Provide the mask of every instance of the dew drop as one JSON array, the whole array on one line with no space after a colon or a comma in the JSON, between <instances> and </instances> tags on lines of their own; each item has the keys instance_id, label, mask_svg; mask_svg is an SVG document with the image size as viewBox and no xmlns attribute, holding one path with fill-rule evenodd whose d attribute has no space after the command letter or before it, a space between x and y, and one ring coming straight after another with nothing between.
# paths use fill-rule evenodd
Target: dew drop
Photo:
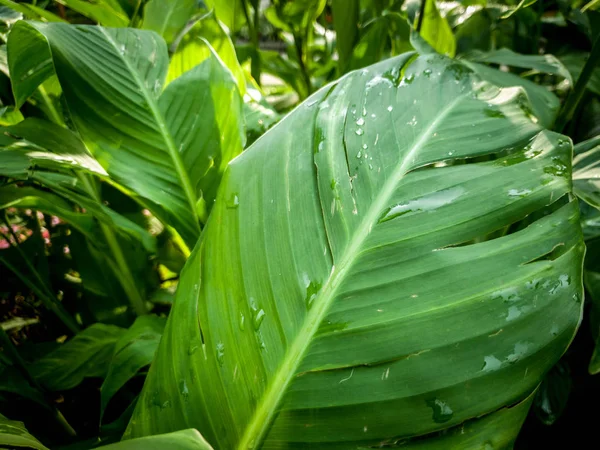
<instances>
[{"instance_id":1,"label":"dew drop","mask_svg":"<svg viewBox=\"0 0 600 450\"><path fill-rule=\"evenodd\" d=\"M307 310L311 308L313 303L316 298L318 293L321 288L321 283L314 281L310 281L306 275L305 280L306 283L307 281L306 288L305 302Z\"/></svg>"},{"instance_id":2,"label":"dew drop","mask_svg":"<svg viewBox=\"0 0 600 450\"><path fill-rule=\"evenodd\" d=\"M262 324L263 321L265 316L265 311L261 308L255 315L253 319L253 323L255 331L256 330L258 330Z\"/></svg>"},{"instance_id":3,"label":"dew drop","mask_svg":"<svg viewBox=\"0 0 600 450\"><path fill-rule=\"evenodd\" d=\"M365 122L363 118L362 117L360 118L356 121L356 123L359 127L360 126L364 125Z\"/></svg>"},{"instance_id":4,"label":"dew drop","mask_svg":"<svg viewBox=\"0 0 600 450\"><path fill-rule=\"evenodd\" d=\"M393 105L392 107L391 105L387 107L387 109L390 113L393 109Z\"/></svg>"},{"instance_id":5,"label":"dew drop","mask_svg":"<svg viewBox=\"0 0 600 450\"><path fill-rule=\"evenodd\" d=\"M355 132L356 135L360 136L364 134L364 130L362 128L358 128Z\"/></svg>"},{"instance_id":6,"label":"dew drop","mask_svg":"<svg viewBox=\"0 0 600 450\"><path fill-rule=\"evenodd\" d=\"M435 398L436 399L427 400L426 402L427 406L431 408L433 413L432 416L433 421L437 423L443 423L449 421L453 416L453 411L448 405L448 404L439 399Z\"/></svg>"},{"instance_id":7,"label":"dew drop","mask_svg":"<svg viewBox=\"0 0 600 450\"><path fill-rule=\"evenodd\" d=\"M532 191L528 189L524 189L520 190L516 189L510 189L507 194L511 197L523 198L530 194L531 194Z\"/></svg>"},{"instance_id":8,"label":"dew drop","mask_svg":"<svg viewBox=\"0 0 600 450\"><path fill-rule=\"evenodd\" d=\"M189 390L186 382L185 379L182 379L179 385L180 392L185 401L187 401L189 396Z\"/></svg>"},{"instance_id":9,"label":"dew drop","mask_svg":"<svg viewBox=\"0 0 600 450\"><path fill-rule=\"evenodd\" d=\"M239 205L239 198L237 194L232 194L229 199L226 203L227 207L231 209L236 209Z\"/></svg>"},{"instance_id":10,"label":"dew drop","mask_svg":"<svg viewBox=\"0 0 600 450\"><path fill-rule=\"evenodd\" d=\"M221 342L219 342L216 347L217 356L217 360L220 366L223 366L224 360L224 353L225 347L223 343Z\"/></svg>"},{"instance_id":11,"label":"dew drop","mask_svg":"<svg viewBox=\"0 0 600 450\"><path fill-rule=\"evenodd\" d=\"M490 371L494 371L500 368L502 364L502 362L492 355L489 355L484 357L484 364L482 370L482 371L486 372Z\"/></svg>"}]
</instances>

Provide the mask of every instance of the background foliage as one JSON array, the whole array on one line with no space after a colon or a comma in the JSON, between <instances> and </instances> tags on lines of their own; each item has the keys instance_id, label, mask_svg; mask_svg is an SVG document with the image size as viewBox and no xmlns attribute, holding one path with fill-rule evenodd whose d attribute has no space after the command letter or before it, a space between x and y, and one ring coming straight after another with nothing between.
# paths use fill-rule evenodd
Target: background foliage
<instances>
[{"instance_id":1,"label":"background foliage","mask_svg":"<svg viewBox=\"0 0 600 450\"><path fill-rule=\"evenodd\" d=\"M574 193L579 197L587 249L585 264L585 317L573 344L539 388L515 448L535 448L555 444L567 432L592 439L596 418L588 414L590 403L599 393L600 350L593 345L599 338L600 293L598 156L600 151L600 71L595 66L600 55L598 2L563 1L295 0L104 0L0 1L0 232L0 339L0 446L28 446L32 448L88 448L117 442L125 431L166 323L182 269L211 212L224 167L309 95L345 74L413 49L419 38L410 39L411 25L435 51L458 59L497 86L523 86L541 125L569 135L575 144L573 164ZM55 22L120 28L86 31L87 38L102 46L104 58L78 70L87 43L69 27L50 26ZM173 437L184 448L203 448L202 438L190 430ZM135 68L127 64L123 54L147 54ZM158 34L135 34L131 29L149 30ZM238 198L228 200L234 208ZM103 69L110 62L113 72Z\"/></svg>"}]
</instances>

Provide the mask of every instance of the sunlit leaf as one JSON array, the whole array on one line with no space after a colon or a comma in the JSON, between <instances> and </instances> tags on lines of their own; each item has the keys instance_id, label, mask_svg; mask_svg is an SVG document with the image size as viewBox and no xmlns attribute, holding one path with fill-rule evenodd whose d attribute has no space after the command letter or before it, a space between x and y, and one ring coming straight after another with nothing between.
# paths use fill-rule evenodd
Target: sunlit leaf
<instances>
[{"instance_id":1,"label":"sunlit leaf","mask_svg":"<svg viewBox=\"0 0 600 450\"><path fill-rule=\"evenodd\" d=\"M420 23L419 30L420 35L438 52L445 55L454 56L456 49L456 41L451 29L446 19L441 16L437 8L435 0L422 0L426 2L423 16L418 19Z\"/></svg>"},{"instance_id":2,"label":"sunlit leaf","mask_svg":"<svg viewBox=\"0 0 600 450\"><path fill-rule=\"evenodd\" d=\"M98 27L18 22L12 30L8 44L10 65L12 48L26 49L19 60L27 65L19 67L22 73L46 63L55 68L75 127L92 153L115 180L141 196L156 216L176 229L191 246L198 237L200 226L195 204L201 196L211 206L223 171L229 160L241 152L245 136L242 122L240 94L231 75L216 57L210 58L171 83L163 90L168 64L167 48L163 40L153 32L128 29L113 29ZM35 81L39 83L44 78L40 75Z\"/></svg>"},{"instance_id":3,"label":"sunlit leaf","mask_svg":"<svg viewBox=\"0 0 600 450\"><path fill-rule=\"evenodd\" d=\"M367 448L394 445L400 436L415 443L438 439L438 433L527 399L570 343L579 324L582 308L581 268L584 249L576 200L571 200L570 140L543 129L529 110L523 88L494 88L459 62L440 55L408 53L349 74L314 94L229 164L214 207L203 234L181 274L173 309L126 436L135 437L194 427L216 448ZM510 432L481 422L473 431L510 444L525 413L516 416ZM189 389L182 395L182 379ZM491 239L483 238L505 228Z\"/></svg>"}]
</instances>

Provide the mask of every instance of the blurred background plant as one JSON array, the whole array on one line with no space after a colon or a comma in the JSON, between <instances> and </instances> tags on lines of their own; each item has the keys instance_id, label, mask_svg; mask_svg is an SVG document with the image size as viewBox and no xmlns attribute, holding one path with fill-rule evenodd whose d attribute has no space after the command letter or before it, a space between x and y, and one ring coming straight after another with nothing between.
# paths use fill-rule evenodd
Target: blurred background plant
<instances>
[{"instance_id":1,"label":"blurred background plant","mask_svg":"<svg viewBox=\"0 0 600 450\"><path fill-rule=\"evenodd\" d=\"M89 448L119 440L130 417L165 324L181 270L208 217L223 167L305 98L329 82L349 72L412 49L411 26L437 51L462 60L472 69L499 86L522 86L528 94L534 113L545 126L566 133L575 141L574 192L581 198L582 224L588 249L585 263L586 315L573 345L543 383L515 448L553 447L565 434L593 439L595 417L588 412L600 392L600 383L592 375L600 371L600 350L594 349L600 329L600 193L598 165L600 145L600 69L594 68L600 55L600 2L553 0L506 1L356 0L35 0L19 2L0 0L0 208L0 324L0 413L24 422L30 432L52 448ZM114 141L123 142L133 160L100 148L90 154L95 135L73 130L86 112L44 60L34 58L36 39L28 40L25 27L16 24L22 19L147 29L158 32L167 42L170 61L168 83L203 62L199 77L212 92L212 107L198 108L204 124L215 132L201 144L212 162L198 177L185 160L154 154L142 163L134 158L144 141L132 129L111 131ZM172 190L151 181L165 170ZM184 131L193 125L186 117L176 117Z\"/></svg>"}]
</instances>

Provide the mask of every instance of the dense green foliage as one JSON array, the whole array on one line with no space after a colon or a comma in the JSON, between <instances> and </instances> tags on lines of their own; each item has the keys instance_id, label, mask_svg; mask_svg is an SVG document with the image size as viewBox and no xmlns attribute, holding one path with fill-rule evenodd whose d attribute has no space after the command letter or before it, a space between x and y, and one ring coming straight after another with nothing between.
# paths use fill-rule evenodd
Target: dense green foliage
<instances>
[{"instance_id":1,"label":"dense green foliage","mask_svg":"<svg viewBox=\"0 0 600 450\"><path fill-rule=\"evenodd\" d=\"M19 2L0 0L0 291L0 447L87 449L407 448L422 449L539 448L568 426L586 428L578 406L600 392L595 374L600 371L600 184L600 68L600 15L595 2L562 1L304 0L43 0Z\"/></svg>"}]
</instances>

